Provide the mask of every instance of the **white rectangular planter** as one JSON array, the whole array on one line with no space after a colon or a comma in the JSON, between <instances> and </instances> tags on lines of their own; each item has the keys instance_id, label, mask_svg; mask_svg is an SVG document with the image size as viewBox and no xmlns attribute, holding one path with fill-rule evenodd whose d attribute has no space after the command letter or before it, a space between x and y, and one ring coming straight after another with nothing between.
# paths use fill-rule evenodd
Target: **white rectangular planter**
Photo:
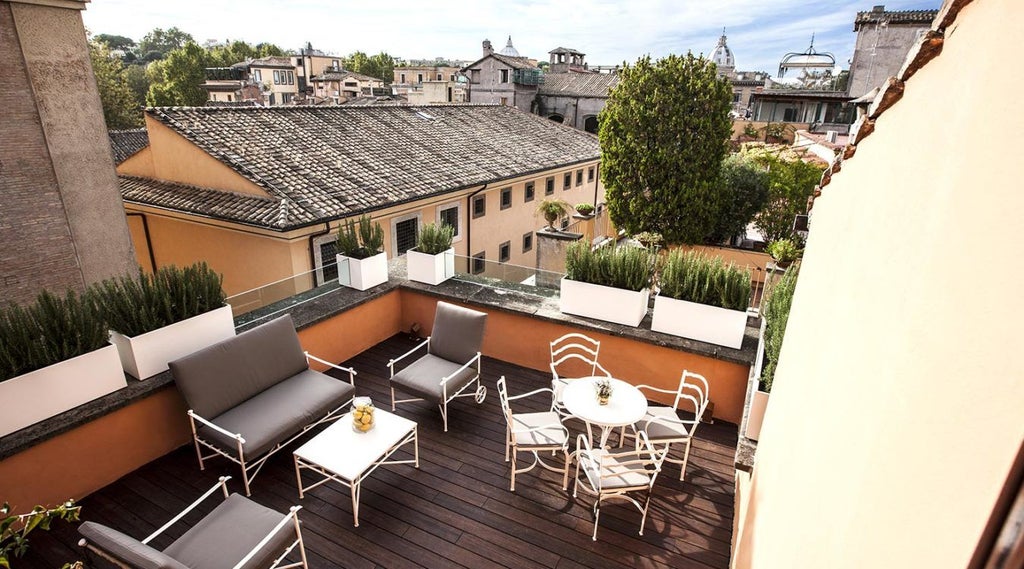
<instances>
[{"instance_id":1,"label":"white rectangular planter","mask_svg":"<svg viewBox=\"0 0 1024 569\"><path fill-rule=\"evenodd\" d=\"M633 326L638 326L647 313L649 297L649 289L634 291L576 281L564 277L560 282L560 312Z\"/></svg>"},{"instance_id":2,"label":"white rectangular planter","mask_svg":"<svg viewBox=\"0 0 1024 569\"><path fill-rule=\"evenodd\" d=\"M748 414L745 432L746 438L757 441L762 427L765 411L770 397L769 393L758 390L754 392Z\"/></svg>"},{"instance_id":3,"label":"white rectangular planter","mask_svg":"<svg viewBox=\"0 0 1024 569\"><path fill-rule=\"evenodd\" d=\"M741 348L747 321L747 312L728 309L660 296L656 296L652 324L652 330L737 349Z\"/></svg>"},{"instance_id":4,"label":"white rectangular planter","mask_svg":"<svg viewBox=\"0 0 1024 569\"><path fill-rule=\"evenodd\" d=\"M0 402L4 403L0 417L0 437L9 434L66 411L127 386L127 382L118 357L117 348L113 345L4 381L0 383Z\"/></svg>"},{"instance_id":5,"label":"white rectangular planter","mask_svg":"<svg viewBox=\"0 0 1024 569\"><path fill-rule=\"evenodd\" d=\"M115 331L110 331L110 342L117 347L124 371L137 379L146 379L167 370L169 362L192 353L213 344L234 336L235 330L231 306L226 305L222 307L135 337L129 337Z\"/></svg>"},{"instance_id":6,"label":"white rectangular planter","mask_svg":"<svg viewBox=\"0 0 1024 569\"><path fill-rule=\"evenodd\" d=\"M337 255L339 281L341 285L363 291L388 281L387 254L383 252L365 259L356 259L341 255ZM345 279L346 274L345 269L347 265L348 283Z\"/></svg>"},{"instance_id":7,"label":"white rectangular planter","mask_svg":"<svg viewBox=\"0 0 1024 569\"><path fill-rule=\"evenodd\" d=\"M437 285L454 276L454 248L450 248L438 254L431 255L412 250L406 251L408 279L432 285Z\"/></svg>"}]
</instances>

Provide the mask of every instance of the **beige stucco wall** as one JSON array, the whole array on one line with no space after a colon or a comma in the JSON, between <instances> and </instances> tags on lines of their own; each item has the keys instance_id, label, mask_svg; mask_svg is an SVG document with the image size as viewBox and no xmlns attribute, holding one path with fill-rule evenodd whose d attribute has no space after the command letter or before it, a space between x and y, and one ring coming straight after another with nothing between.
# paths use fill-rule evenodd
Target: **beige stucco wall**
<instances>
[{"instance_id":1,"label":"beige stucco wall","mask_svg":"<svg viewBox=\"0 0 1024 569\"><path fill-rule=\"evenodd\" d=\"M1016 0L989 0L970 3L947 32L943 52L908 82L904 98L879 118L876 129L814 204L812 227L780 362L757 453L755 470L735 565L742 568L966 567L1024 435L1024 375L1017 307L1024 270L1019 260L1019 227L1024 215L1017 148L1004 135L1024 127L1021 116L991 112L1024 87L1024 76L1006 71L1005 60L977 55L1024 52L1024 5Z\"/></svg>"}]
</instances>

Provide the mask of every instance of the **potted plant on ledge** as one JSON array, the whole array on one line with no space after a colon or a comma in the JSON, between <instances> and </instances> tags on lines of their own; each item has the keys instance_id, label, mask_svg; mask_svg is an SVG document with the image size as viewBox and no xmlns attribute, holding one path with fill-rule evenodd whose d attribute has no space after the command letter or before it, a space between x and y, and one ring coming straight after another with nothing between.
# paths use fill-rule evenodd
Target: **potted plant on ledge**
<instances>
[{"instance_id":1,"label":"potted plant on ledge","mask_svg":"<svg viewBox=\"0 0 1024 569\"><path fill-rule=\"evenodd\" d=\"M95 291L90 289L81 295L69 291L62 299L44 291L33 304L23 307L12 304L0 310L0 400L4 404L0 415L0 437L21 429L127 386L118 356L117 348L107 343L107 327L97 304Z\"/></svg>"},{"instance_id":2,"label":"potted plant on ledge","mask_svg":"<svg viewBox=\"0 0 1024 569\"><path fill-rule=\"evenodd\" d=\"M738 349L741 347L747 320L746 310L751 292L751 275L749 270L740 269L715 257L707 257L693 251L686 252L676 249L670 253L662 269L659 282L660 290L655 302L652 330Z\"/></svg>"},{"instance_id":3,"label":"potted plant on ledge","mask_svg":"<svg viewBox=\"0 0 1024 569\"><path fill-rule=\"evenodd\" d=\"M791 239L778 239L770 243L765 247L765 251L775 260L775 264L778 268L783 269L787 268L790 264L800 258L801 251Z\"/></svg>"},{"instance_id":4,"label":"potted plant on ledge","mask_svg":"<svg viewBox=\"0 0 1024 569\"><path fill-rule=\"evenodd\" d=\"M439 225L430 223L423 226L419 232L417 246L406 253L407 261L408 279L432 285L437 285L454 276L454 249L452 245L454 234L454 228L448 224Z\"/></svg>"},{"instance_id":5,"label":"potted plant on ledge","mask_svg":"<svg viewBox=\"0 0 1024 569\"><path fill-rule=\"evenodd\" d=\"M366 215L359 218L357 233L355 220L349 219L339 228L336 243L338 253L336 257L340 284L362 291L386 282L388 278L387 257L383 250L383 231L380 224L371 220L370 216Z\"/></svg>"},{"instance_id":6,"label":"potted plant on ledge","mask_svg":"<svg viewBox=\"0 0 1024 569\"><path fill-rule=\"evenodd\" d=\"M581 216L586 217L590 217L594 214L595 208L593 204L587 203L580 203L575 206L576 212Z\"/></svg>"},{"instance_id":7,"label":"potted plant on ledge","mask_svg":"<svg viewBox=\"0 0 1024 569\"><path fill-rule=\"evenodd\" d=\"M236 335L231 307L225 303L225 294L222 287L223 278L203 262L184 268L172 266L162 267L152 274L140 273L136 279L127 277L105 281L99 287L99 300L110 329L109 339L117 348L124 371L138 379L146 379L167 370L169 362Z\"/></svg>"},{"instance_id":8,"label":"potted plant on ledge","mask_svg":"<svg viewBox=\"0 0 1024 569\"><path fill-rule=\"evenodd\" d=\"M579 240L567 247L566 262L566 276L560 281L560 312L634 326L639 325L647 312L650 284L653 273L654 257L647 249L625 246L604 246L593 249L587 240Z\"/></svg>"},{"instance_id":9,"label":"potted plant on ledge","mask_svg":"<svg viewBox=\"0 0 1024 569\"><path fill-rule=\"evenodd\" d=\"M798 266L789 270L767 294L762 309L762 315L764 320L761 341L758 357L763 353L764 364L758 382L758 390L753 393L745 433L746 438L758 440L765 412L769 399L785 333L798 275Z\"/></svg>"},{"instance_id":10,"label":"potted plant on ledge","mask_svg":"<svg viewBox=\"0 0 1024 569\"><path fill-rule=\"evenodd\" d=\"M542 216L547 223L547 229L555 231L559 231L554 225L557 220L571 212L573 210L573 206L564 200L560 199L549 198L541 200L538 206L536 212Z\"/></svg>"}]
</instances>

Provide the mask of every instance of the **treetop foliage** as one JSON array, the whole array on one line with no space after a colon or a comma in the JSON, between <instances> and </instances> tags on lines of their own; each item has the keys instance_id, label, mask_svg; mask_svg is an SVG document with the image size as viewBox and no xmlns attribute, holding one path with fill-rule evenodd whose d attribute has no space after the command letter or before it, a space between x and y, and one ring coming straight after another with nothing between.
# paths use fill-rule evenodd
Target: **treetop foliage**
<instances>
[{"instance_id":1,"label":"treetop foliage","mask_svg":"<svg viewBox=\"0 0 1024 569\"><path fill-rule=\"evenodd\" d=\"M654 62L648 55L620 69L620 81L612 91L601 115L599 132L606 197L612 221L630 233L649 231L661 233L669 243L701 243L715 233L719 215L728 200L721 190L720 166L728 151L727 142L731 134L730 111L733 93L728 82L717 76L715 64L689 52L686 56L672 55Z\"/></svg>"}]
</instances>

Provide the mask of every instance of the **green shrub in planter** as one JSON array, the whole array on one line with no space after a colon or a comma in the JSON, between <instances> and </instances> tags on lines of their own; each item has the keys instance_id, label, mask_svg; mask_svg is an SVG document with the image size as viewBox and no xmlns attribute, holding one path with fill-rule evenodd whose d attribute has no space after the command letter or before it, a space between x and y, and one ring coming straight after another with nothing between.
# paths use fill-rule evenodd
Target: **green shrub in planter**
<instances>
[{"instance_id":1,"label":"green shrub in planter","mask_svg":"<svg viewBox=\"0 0 1024 569\"><path fill-rule=\"evenodd\" d=\"M356 222L352 219L347 220L343 225L339 226L336 242L337 253L350 258L363 259L379 254L383 251L383 230L379 222L373 222L369 215L362 215L358 222L358 232L356 226Z\"/></svg>"},{"instance_id":2,"label":"green shrub in planter","mask_svg":"<svg viewBox=\"0 0 1024 569\"><path fill-rule=\"evenodd\" d=\"M751 293L751 274L749 270L739 268L716 257L709 257L694 251L685 252L680 249L675 249L670 253L661 270L659 278L661 296L734 310L746 311Z\"/></svg>"},{"instance_id":3,"label":"green shrub in planter","mask_svg":"<svg viewBox=\"0 0 1024 569\"><path fill-rule=\"evenodd\" d=\"M593 214L595 210L594 204L586 203L580 203L575 206L577 213L583 216L588 216Z\"/></svg>"},{"instance_id":4,"label":"green shrub in planter","mask_svg":"<svg viewBox=\"0 0 1024 569\"><path fill-rule=\"evenodd\" d=\"M793 241L789 239L779 239L768 244L764 251L773 257L780 266L786 266L800 258L801 251Z\"/></svg>"},{"instance_id":5,"label":"green shrub in planter","mask_svg":"<svg viewBox=\"0 0 1024 569\"><path fill-rule=\"evenodd\" d=\"M761 378L761 391L770 392L778 362L779 356L785 333L799 272L799 268L796 266L786 272L782 278L768 292L762 307L762 315L765 320L764 345L765 364L762 369Z\"/></svg>"},{"instance_id":6,"label":"green shrub in planter","mask_svg":"<svg viewBox=\"0 0 1024 569\"><path fill-rule=\"evenodd\" d=\"M172 265L160 268L153 274L140 273L137 277L123 277L105 281L96 286L97 298L101 309L110 328L128 336L137 336L224 306L226 298L222 288L223 278L204 262L181 268Z\"/></svg>"},{"instance_id":7,"label":"green shrub in planter","mask_svg":"<svg viewBox=\"0 0 1024 569\"><path fill-rule=\"evenodd\" d=\"M566 277L570 280L636 291L649 288L654 270L654 256L648 249L624 246L620 247L608 246L592 248L588 240L579 240L567 247L566 262Z\"/></svg>"},{"instance_id":8,"label":"green shrub in planter","mask_svg":"<svg viewBox=\"0 0 1024 569\"><path fill-rule=\"evenodd\" d=\"M107 345L107 324L99 309L96 290L90 289L81 295L69 290L64 297L58 297L46 291L41 292L33 304L23 307L12 304L0 311L0 382L38 369L97 350Z\"/></svg>"},{"instance_id":9,"label":"green shrub in planter","mask_svg":"<svg viewBox=\"0 0 1024 569\"><path fill-rule=\"evenodd\" d=\"M416 250L421 253L431 255L435 255L443 252L451 248L454 235L454 229L451 225L445 224L439 225L435 223L429 223L422 226L419 232Z\"/></svg>"}]
</instances>

